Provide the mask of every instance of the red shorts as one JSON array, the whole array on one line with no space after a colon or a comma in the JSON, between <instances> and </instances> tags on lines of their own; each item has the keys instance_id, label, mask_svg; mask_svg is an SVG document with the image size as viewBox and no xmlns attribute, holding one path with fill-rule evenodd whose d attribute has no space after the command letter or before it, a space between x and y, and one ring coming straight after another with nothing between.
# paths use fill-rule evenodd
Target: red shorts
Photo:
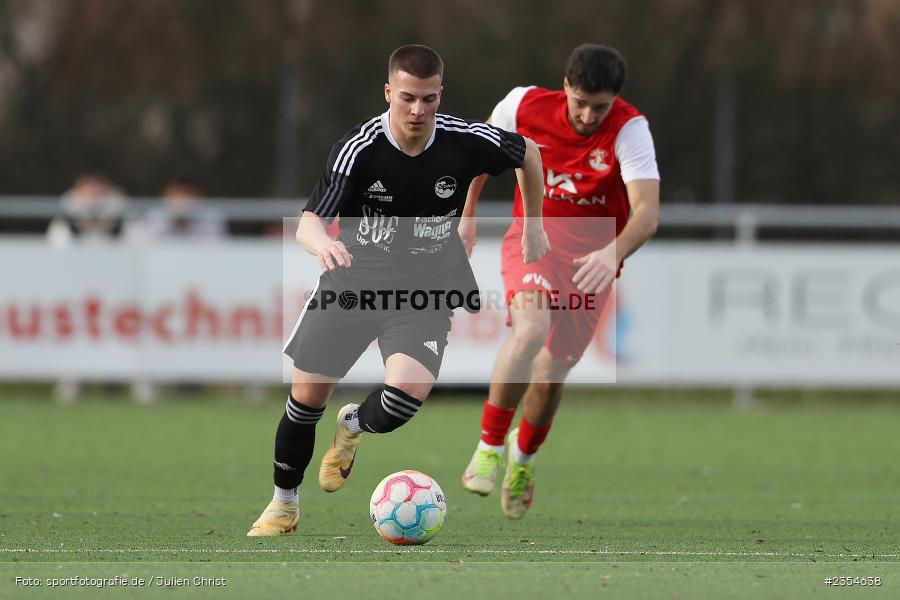
<instances>
[{"instance_id":1,"label":"red shorts","mask_svg":"<svg viewBox=\"0 0 900 600\"><path fill-rule=\"evenodd\" d=\"M521 230L514 225L507 232L502 242L501 267L507 305L518 292L530 290L544 292L550 301L551 315L551 327L545 343L553 359L571 368L577 363L592 340L599 321L609 298L611 286L599 294L586 294L579 292L572 279L580 266L573 263L573 259L588 253L594 249L585 249L583 254L571 254L555 247L539 261L529 264L524 264L521 246ZM511 326L511 316L507 314L507 326Z\"/></svg>"}]
</instances>

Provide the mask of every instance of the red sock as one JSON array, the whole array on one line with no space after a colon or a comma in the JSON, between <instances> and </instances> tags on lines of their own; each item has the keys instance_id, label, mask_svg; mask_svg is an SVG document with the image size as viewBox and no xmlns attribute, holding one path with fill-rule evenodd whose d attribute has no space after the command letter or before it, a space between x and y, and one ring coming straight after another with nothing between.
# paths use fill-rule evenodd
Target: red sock
<instances>
[{"instance_id":1,"label":"red sock","mask_svg":"<svg viewBox=\"0 0 900 600\"><path fill-rule=\"evenodd\" d=\"M481 440L487 444L495 446L503 446L505 437L510 427L516 408L508 409L497 407L485 400L483 411L481 426L482 431Z\"/></svg>"},{"instance_id":2,"label":"red sock","mask_svg":"<svg viewBox=\"0 0 900 600\"><path fill-rule=\"evenodd\" d=\"M523 416L520 422L518 436L518 448L524 454L534 454L545 440L552 425L552 421L543 427L536 427L530 424Z\"/></svg>"}]
</instances>

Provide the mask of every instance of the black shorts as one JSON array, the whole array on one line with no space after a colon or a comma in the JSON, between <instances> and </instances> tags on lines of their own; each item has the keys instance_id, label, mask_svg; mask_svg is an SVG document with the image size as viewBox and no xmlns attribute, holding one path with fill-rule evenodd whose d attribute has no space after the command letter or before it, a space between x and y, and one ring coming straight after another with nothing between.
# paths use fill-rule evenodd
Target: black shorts
<instances>
[{"instance_id":1,"label":"black shorts","mask_svg":"<svg viewBox=\"0 0 900 600\"><path fill-rule=\"evenodd\" d=\"M374 339L378 341L383 361L393 354L400 353L410 356L426 367L437 380L451 324L452 311L446 308L435 309L431 306L418 310L407 304L397 307L396 303L383 299L398 289L412 289L394 285L390 290L350 276L343 268L321 274L317 285L307 302L284 348L284 353L292 358L294 366L303 371L342 379ZM377 300L366 304L360 301L368 291L369 298L375 291ZM387 309L381 302L388 302Z\"/></svg>"}]
</instances>

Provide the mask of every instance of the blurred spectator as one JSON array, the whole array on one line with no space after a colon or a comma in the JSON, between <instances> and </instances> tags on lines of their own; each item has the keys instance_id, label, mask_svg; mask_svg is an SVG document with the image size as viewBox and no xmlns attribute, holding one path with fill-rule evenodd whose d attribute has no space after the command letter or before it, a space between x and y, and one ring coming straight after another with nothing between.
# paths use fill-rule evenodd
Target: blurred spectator
<instances>
[{"instance_id":1,"label":"blurred spectator","mask_svg":"<svg viewBox=\"0 0 900 600\"><path fill-rule=\"evenodd\" d=\"M119 237L124 230L126 200L124 192L101 174L85 174L78 177L70 189L61 196L61 215L50 222L47 232L47 240L53 247L67 247L76 243L112 240ZM73 378L64 378L58 381L54 389L55 400L65 403L71 403L77 400L82 390L81 382Z\"/></svg>"},{"instance_id":2,"label":"blurred spectator","mask_svg":"<svg viewBox=\"0 0 900 600\"><path fill-rule=\"evenodd\" d=\"M127 230L130 237L131 228L126 220L127 197L122 189L101 174L85 174L77 178L71 189L65 192L61 198L62 215L52 220L47 231L47 242L56 247L68 247L77 243L111 241L119 241ZM83 387L82 382L74 378L63 378L58 381L54 389L54 398L60 403L73 403L80 397ZM155 389L151 382L136 379L131 385L132 398L139 403L149 403L155 399Z\"/></svg>"},{"instance_id":3,"label":"blurred spectator","mask_svg":"<svg viewBox=\"0 0 900 600\"><path fill-rule=\"evenodd\" d=\"M226 221L223 213L214 207L204 206L202 202L203 190L197 182L188 178L178 178L164 188L162 195L163 205L147 212L144 223L145 234L152 239L165 239L174 238L213 239L221 237L227 233Z\"/></svg>"},{"instance_id":4,"label":"blurred spectator","mask_svg":"<svg viewBox=\"0 0 900 600\"><path fill-rule=\"evenodd\" d=\"M167 185L162 192L162 205L154 208L147 212L141 225L136 229L134 237L141 239L156 240L173 240L177 239L192 240L212 240L224 237L227 233L226 218L220 210L203 204L203 190L198 182L188 177L179 177ZM172 391L181 394L196 394L204 390L201 385L191 382L181 382L172 386ZM143 382L149 397L156 397L156 385L151 382Z\"/></svg>"},{"instance_id":5,"label":"blurred spectator","mask_svg":"<svg viewBox=\"0 0 900 600\"><path fill-rule=\"evenodd\" d=\"M125 223L125 210L127 202L124 192L104 176L97 174L86 174L77 178L71 189L64 193L61 198L62 215L52 220L47 230L47 238L51 245L62 247L70 245L74 240L106 240L119 237L122 233Z\"/></svg>"}]
</instances>

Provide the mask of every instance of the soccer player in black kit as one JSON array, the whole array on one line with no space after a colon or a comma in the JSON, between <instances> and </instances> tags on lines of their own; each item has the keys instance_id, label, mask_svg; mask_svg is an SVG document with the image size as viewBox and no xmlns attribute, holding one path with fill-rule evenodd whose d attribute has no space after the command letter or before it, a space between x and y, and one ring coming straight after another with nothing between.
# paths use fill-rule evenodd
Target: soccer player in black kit
<instances>
[{"instance_id":1,"label":"soccer player in black kit","mask_svg":"<svg viewBox=\"0 0 900 600\"><path fill-rule=\"evenodd\" d=\"M335 437L320 466L319 481L323 490L337 491L349 475L362 433L388 433L413 418L435 383L449 332L451 312L464 297L467 310L478 310L469 293L478 288L456 230L471 179L483 173L496 174L514 167L524 197L525 227L521 240L525 262L535 262L550 249L542 222L543 178L539 150L533 141L479 122L470 122L436 112L441 100L443 63L436 51L421 45L406 45L391 53L384 92L389 111L356 126L333 146L325 171L306 204L296 235L304 249L316 256L323 271L284 349L294 362L291 391L275 435L274 497L246 535L272 536L297 530L299 487L312 456L316 426L332 391L374 338L378 340L385 366L384 383L360 404L348 404L339 411ZM427 308L411 308L408 294L429 292ZM324 226L340 214L340 234L336 240L328 236ZM369 306L389 310L362 310L366 300Z\"/></svg>"}]
</instances>

